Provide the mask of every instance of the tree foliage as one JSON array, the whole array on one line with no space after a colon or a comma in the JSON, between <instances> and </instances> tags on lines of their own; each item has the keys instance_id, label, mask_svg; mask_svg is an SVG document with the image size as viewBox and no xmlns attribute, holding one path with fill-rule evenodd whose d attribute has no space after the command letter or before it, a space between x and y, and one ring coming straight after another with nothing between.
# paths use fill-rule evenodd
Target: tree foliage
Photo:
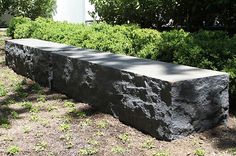
<instances>
[{"instance_id":1,"label":"tree foliage","mask_svg":"<svg viewBox=\"0 0 236 156\"><path fill-rule=\"evenodd\" d=\"M54 12L56 5L56 0L0 0L0 15L1 15L7 12L8 13L14 16L22 16L32 18L30 19L35 19L40 16L43 17L51 17L53 12Z\"/></svg>"},{"instance_id":2,"label":"tree foliage","mask_svg":"<svg viewBox=\"0 0 236 156\"><path fill-rule=\"evenodd\" d=\"M90 0L91 3L95 5L95 11L102 19L109 23L115 24L136 23L140 24L143 27L161 28L165 24L171 19L173 19L176 26L180 25L190 29L199 29L204 27L219 26L224 27L228 29L236 26L236 1L232 0Z\"/></svg>"}]
</instances>

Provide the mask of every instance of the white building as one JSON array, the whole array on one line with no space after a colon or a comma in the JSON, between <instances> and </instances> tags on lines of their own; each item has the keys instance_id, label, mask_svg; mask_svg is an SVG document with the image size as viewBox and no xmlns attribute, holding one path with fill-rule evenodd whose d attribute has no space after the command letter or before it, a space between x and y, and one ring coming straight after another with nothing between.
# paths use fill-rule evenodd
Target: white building
<instances>
[{"instance_id":1,"label":"white building","mask_svg":"<svg viewBox=\"0 0 236 156\"><path fill-rule=\"evenodd\" d=\"M66 21L72 23L86 23L84 22L93 20L91 16L90 17L89 12L91 12L94 10L94 6L90 4L89 0L57 0L57 8L53 18L56 21ZM5 14L1 17L0 18L0 25L2 21L4 23L9 23L10 20L12 16L8 15L9 14Z\"/></svg>"},{"instance_id":2,"label":"white building","mask_svg":"<svg viewBox=\"0 0 236 156\"><path fill-rule=\"evenodd\" d=\"M72 23L83 23L87 21L91 21L92 19L92 17L88 13L94 10L94 6L91 5L89 1L90 0L57 0L57 9L53 19L57 21L66 21Z\"/></svg>"}]
</instances>

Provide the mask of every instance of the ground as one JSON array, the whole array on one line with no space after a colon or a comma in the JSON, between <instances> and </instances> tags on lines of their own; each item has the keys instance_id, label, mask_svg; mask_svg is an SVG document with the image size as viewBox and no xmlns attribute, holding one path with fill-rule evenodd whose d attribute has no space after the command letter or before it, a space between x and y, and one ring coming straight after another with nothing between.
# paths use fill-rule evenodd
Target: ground
<instances>
[{"instance_id":1,"label":"ground","mask_svg":"<svg viewBox=\"0 0 236 156\"><path fill-rule=\"evenodd\" d=\"M109 115L98 112L86 104L74 101L68 98L64 95L53 92L46 88L41 87L34 82L21 76L16 74L5 65L3 45L4 33L1 33L0 50L0 156L11 155L29 156L40 155L44 156L46 155L65 156L88 155L111 156L115 155L156 156L202 156L206 155L213 156L221 156L236 155L236 117L231 114L226 125L220 126L212 130L198 134L194 134L188 137L170 142L161 141L156 139L122 123L117 119Z\"/></svg>"}]
</instances>

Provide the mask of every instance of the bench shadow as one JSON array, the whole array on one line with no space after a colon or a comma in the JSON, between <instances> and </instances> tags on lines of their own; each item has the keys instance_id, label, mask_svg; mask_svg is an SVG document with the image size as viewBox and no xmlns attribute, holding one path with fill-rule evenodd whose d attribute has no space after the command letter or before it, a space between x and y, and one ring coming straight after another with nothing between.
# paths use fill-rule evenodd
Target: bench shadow
<instances>
[{"instance_id":1,"label":"bench shadow","mask_svg":"<svg viewBox=\"0 0 236 156\"><path fill-rule=\"evenodd\" d=\"M30 91L30 87L31 89L32 85L27 85L26 88L22 89L20 92L15 89L12 94L5 96L0 99L0 126L9 125L10 125L10 121L15 117L11 116L14 114L12 113L23 114L29 112L29 109L25 108L14 108L8 107L11 105L17 102L22 102L26 101L27 97L23 97L23 94L29 96L30 96L31 92ZM23 81L19 84L23 84L24 83ZM18 117L17 119L19 119Z\"/></svg>"},{"instance_id":2,"label":"bench shadow","mask_svg":"<svg viewBox=\"0 0 236 156\"><path fill-rule=\"evenodd\" d=\"M23 86L23 88L19 88L19 87L13 90L11 94L0 98L0 127L4 127L4 125L11 125L11 120L13 120L22 119L18 117L16 118L15 119L14 115L16 112L20 117L20 114L24 114L30 112L31 110L23 105L24 102L37 102L39 96L37 95L45 95L46 101L51 100L55 100L59 99L63 100L68 99L65 95L58 94L49 90L50 89L40 87L38 84L30 80L27 80L27 82L24 80L17 84L19 84ZM14 109L10 106L17 103L19 103L19 107L17 105ZM38 87L43 90L42 93L39 93ZM22 104L21 106L20 104L21 102Z\"/></svg>"},{"instance_id":3,"label":"bench shadow","mask_svg":"<svg viewBox=\"0 0 236 156\"><path fill-rule=\"evenodd\" d=\"M223 150L230 150L234 148L236 148L236 121L235 117L231 117L228 122L227 125L222 125L215 128L206 132L204 132L204 134L206 137L208 139L212 141L213 145L216 149Z\"/></svg>"},{"instance_id":4,"label":"bench shadow","mask_svg":"<svg viewBox=\"0 0 236 156\"><path fill-rule=\"evenodd\" d=\"M20 117L14 118L13 114L16 113L20 116L22 114L29 113L31 110L28 108L20 105L15 108L13 108L10 106L16 103L17 103L32 102L37 102L38 98L40 94L44 95L46 99L44 100L48 101L57 100L68 101L72 101L72 99L63 94L59 94L56 92L44 87L44 88L40 86L36 83L28 79L27 82L24 80L19 83L20 84L25 87L23 89L21 88L16 89L9 95L3 96L5 97L0 98L0 127L3 127L8 125L11 126L11 120L23 119ZM81 101L76 100L72 102L76 104L74 110L65 114L71 117L75 120L90 117L100 113L91 106L87 104L77 104L81 102ZM41 109L40 112L45 111L49 111L45 109ZM43 90L42 93L39 93L39 88Z\"/></svg>"},{"instance_id":5,"label":"bench shadow","mask_svg":"<svg viewBox=\"0 0 236 156\"><path fill-rule=\"evenodd\" d=\"M70 115L68 116L75 118L73 119L78 119L86 117L90 117L100 113L100 112L91 106L87 104L87 105L80 106L75 109L73 110L75 111L68 112L67 115Z\"/></svg>"}]
</instances>

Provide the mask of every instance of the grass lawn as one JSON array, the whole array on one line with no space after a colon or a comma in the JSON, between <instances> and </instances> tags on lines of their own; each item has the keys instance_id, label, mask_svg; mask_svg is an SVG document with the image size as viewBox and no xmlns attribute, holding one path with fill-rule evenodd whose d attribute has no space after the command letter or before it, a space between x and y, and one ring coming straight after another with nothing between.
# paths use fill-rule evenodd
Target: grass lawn
<instances>
[{"instance_id":1,"label":"grass lawn","mask_svg":"<svg viewBox=\"0 0 236 156\"><path fill-rule=\"evenodd\" d=\"M53 92L47 88L43 88L34 82L19 75L15 74L12 70L5 66L3 45L4 46L3 38L5 34L0 32L1 39L0 40L0 156L9 155L13 155L32 156L36 155L47 156L65 156L88 155L113 156L111 155L160 156L202 156L206 155L213 156L217 156L236 155L236 117L230 116L227 126L220 126L212 130L199 134L194 134L188 137L170 142L160 141L153 138L135 129L123 124L116 119L109 115L100 113L93 109L87 104L76 102L68 98L64 95Z\"/></svg>"}]
</instances>

